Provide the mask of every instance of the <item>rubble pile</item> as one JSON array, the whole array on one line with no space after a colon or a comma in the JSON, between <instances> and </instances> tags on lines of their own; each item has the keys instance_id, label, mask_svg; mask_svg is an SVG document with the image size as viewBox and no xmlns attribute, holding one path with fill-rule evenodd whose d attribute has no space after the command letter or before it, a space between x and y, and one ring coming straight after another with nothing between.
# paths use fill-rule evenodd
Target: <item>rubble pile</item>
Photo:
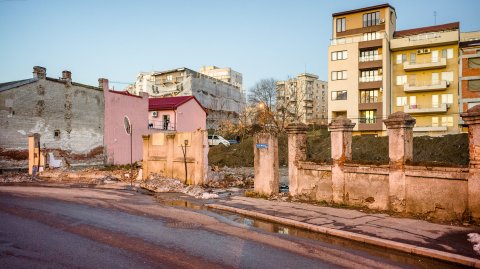
<instances>
[{"instance_id":1,"label":"rubble pile","mask_svg":"<svg viewBox=\"0 0 480 269\"><path fill-rule=\"evenodd\" d=\"M148 179L140 183L140 187L155 192L163 193L166 192L174 192L183 193L192 196L196 198L207 199L218 198L218 195L207 190L200 186L194 186L192 185L188 186L184 184L177 179L171 178L162 177L157 174L151 174Z\"/></svg>"},{"instance_id":2,"label":"rubble pile","mask_svg":"<svg viewBox=\"0 0 480 269\"><path fill-rule=\"evenodd\" d=\"M39 180L31 176L27 173L6 173L4 174L0 174L0 183L10 183L29 182L35 182Z\"/></svg>"},{"instance_id":3,"label":"rubble pile","mask_svg":"<svg viewBox=\"0 0 480 269\"><path fill-rule=\"evenodd\" d=\"M213 188L227 188L231 187L248 188L252 188L254 180L254 171L252 167L242 167L234 168L226 167L220 168L217 166L212 166L209 170L207 177L207 181L206 186Z\"/></svg>"}]
</instances>

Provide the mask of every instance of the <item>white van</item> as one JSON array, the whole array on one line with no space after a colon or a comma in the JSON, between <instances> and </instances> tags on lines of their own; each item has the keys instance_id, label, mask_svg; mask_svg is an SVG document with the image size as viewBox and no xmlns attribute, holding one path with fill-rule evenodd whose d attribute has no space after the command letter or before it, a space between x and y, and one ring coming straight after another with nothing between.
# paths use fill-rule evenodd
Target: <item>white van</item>
<instances>
[{"instance_id":1,"label":"white van","mask_svg":"<svg viewBox=\"0 0 480 269\"><path fill-rule=\"evenodd\" d=\"M208 142L209 146L213 146L220 145L220 144L226 146L230 146L230 145L229 141L228 141L221 136L215 135L209 135L208 138Z\"/></svg>"}]
</instances>

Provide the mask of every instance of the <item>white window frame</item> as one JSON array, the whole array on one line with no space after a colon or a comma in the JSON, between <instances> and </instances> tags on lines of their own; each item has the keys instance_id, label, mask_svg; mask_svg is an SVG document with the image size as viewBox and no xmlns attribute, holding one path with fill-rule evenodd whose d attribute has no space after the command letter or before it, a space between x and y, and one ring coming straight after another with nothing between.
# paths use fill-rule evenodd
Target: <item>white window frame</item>
<instances>
[{"instance_id":1,"label":"white window frame","mask_svg":"<svg viewBox=\"0 0 480 269\"><path fill-rule=\"evenodd\" d=\"M401 107L407 105L407 97L405 96L400 96L402 97L397 97L396 101L396 105L397 107Z\"/></svg>"},{"instance_id":2,"label":"white window frame","mask_svg":"<svg viewBox=\"0 0 480 269\"><path fill-rule=\"evenodd\" d=\"M416 96L410 96L409 98L410 104L409 102L410 106L415 106L417 105L416 100Z\"/></svg>"},{"instance_id":3,"label":"white window frame","mask_svg":"<svg viewBox=\"0 0 480 269\"><path fill-rule=\"evenodd\" d=\"M449 71L447 72L443 72L441 73L442 77L442 80L449 81L449 82L453 82L453 71Z\"/></svg>"},{"instance_id":4,"label":"white window frame","mask_svg":"<svg viewBox=\"0 0 480 269\"><path fill-rule=\"evenodd\" d=\"M407 83L407 75L399 75L401 76L397 76L396 79L396 85L399 86L403 85Z\"/></svg>"},{"instance_id":5,"label":"white window frame","mask_svg":"<svg viewBox=\"0 0 480 269\"><path fill-rule=\"evenodd\" d=\"M437 95L432 95L432 108L438 108L439 106L439 96Z\"/></svg>"},{"instance_id":6,"label":"white window frame","mask_svg":"<svg viewBox=\"0 0 480 269\"><path fill-rule=\"evenodd\" d=\"M439 59L439 51L437 50L435 50L431 52L432 60L431 58L432 63L437 63Z\"/></svg>"},{"instance_id":7,"label":"white window frame","mask_svg":"<svg viewBox=\"0 0 480 269\"><path fill-rule=\"evenodd\" d=\"M439 118L437 117L432 117L432 127L438 127L439 125Z\"/></svg>"},{"instance_id":8,"label":"white window frame","mask_svg":"<svg viewBox=\"0 0 480 269\"><path fill-rule=\"evenodd\" d=\"M442 94L441 96L442 104L453 104L453 94Z\"/></svg>"}]
</instances>

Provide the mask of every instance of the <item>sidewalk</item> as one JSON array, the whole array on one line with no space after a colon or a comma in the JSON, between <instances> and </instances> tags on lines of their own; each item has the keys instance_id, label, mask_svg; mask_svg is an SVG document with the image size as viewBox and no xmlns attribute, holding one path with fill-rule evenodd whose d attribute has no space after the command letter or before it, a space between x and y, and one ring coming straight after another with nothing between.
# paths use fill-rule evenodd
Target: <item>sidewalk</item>
<instances>
[{"instance_id":1,"label":"sidewalk","mask_svg":"<svg viewBox=\"0 0 480 269\"><path fill-rule=\"evenodd\" d=\"M436 224L421 220L392 217L386 214L378 214L364 213L357 210L326 207L301 203L275 201L237 196L228 199L216 201L211 207L257 217L264 218L285 224L295 224L295 221L306 224L306 228L311 228L328 233L331 228L333 232L342 231L346 235L341 237L354 239L347 235L358 234L357 238L377 239L381 241L390 240L392 244L399 243L411 245L423 248L437 250L449 253L456 254L477 259L480 266L480 255L474 252L472 243L467 240L469 233L480 233L480 227L474 226L466 227ZM342 232L337 232L341 236ZM366 242L370 240L360 240Z\"/></svg>"}]
</instances>

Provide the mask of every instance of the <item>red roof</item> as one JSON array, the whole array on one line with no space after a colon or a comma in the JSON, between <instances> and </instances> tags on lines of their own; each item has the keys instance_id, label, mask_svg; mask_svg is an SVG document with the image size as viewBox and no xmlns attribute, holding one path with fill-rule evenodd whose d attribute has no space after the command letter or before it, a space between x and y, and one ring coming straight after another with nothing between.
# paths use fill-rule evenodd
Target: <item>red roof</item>
<instances>
[{"instance_id":1,"label":"red roof","mask_svg":"<svg viewBox=\"0 0 480 269\"><path fill-rule=\"evenodd\" d=\"M177 96L175 97L151 98L149 100L149 111L170 110L175 110L180 106L191 100L195 100L202 109L207 113L206 110L194 96Z\"/></svg>"},{"instance_id":2,"label":"red roof","mask_svg":"<svg viewBox=\"0 0 480 269\"><path fill-rule=\"evenodd\" d=\"M404 30L395 32L394 35L395 38L424 33L435 32L441 31L456 30L460 28L459 22L452 22L454 23L450 23L439 25L431 26Z\"/></svg>"}]
</instances>

